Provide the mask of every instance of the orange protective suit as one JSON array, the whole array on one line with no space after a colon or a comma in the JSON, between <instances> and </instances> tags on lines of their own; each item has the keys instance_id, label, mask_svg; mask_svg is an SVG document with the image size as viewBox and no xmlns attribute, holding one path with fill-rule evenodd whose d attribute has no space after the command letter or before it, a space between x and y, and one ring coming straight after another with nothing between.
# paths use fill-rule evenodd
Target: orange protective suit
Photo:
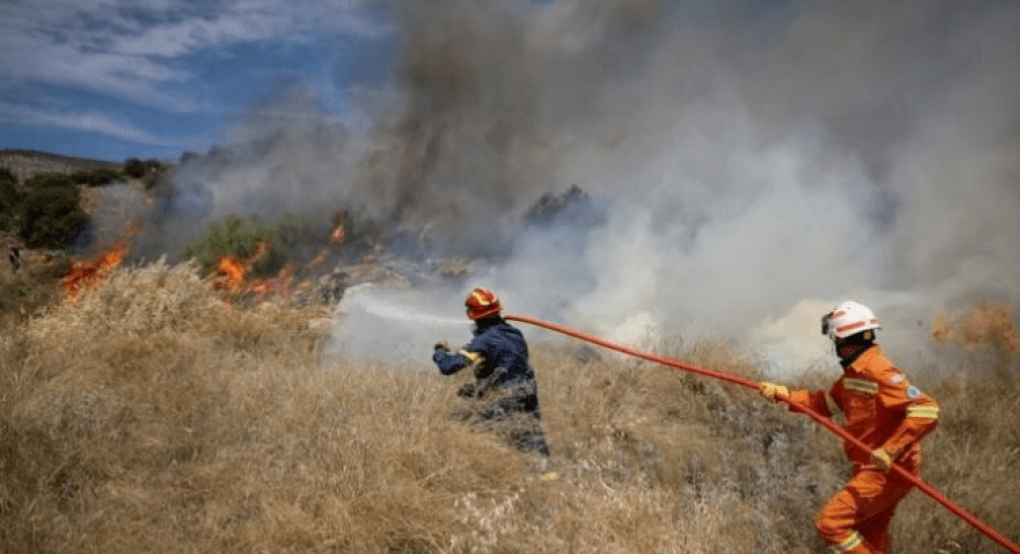
<instances>
[{"instance_id":1,"label":"orange protective suit","mask_svg":"<svg viewBox=\"0 0 1020 554\"><path fill-rule=\"evenodd\" d=\"M896 464L911 472L918 472L921 459L919 440L936 427L939 407L934 399L910 385L903 373L886 359L878 345L869 348L844 370L843 376L827 391L794 391L789 399L833 419L844 417L843 429L873 450L882 447L892 453ZM847 442L843 445L846 455L853 465L853 475L850 481L828 501L816 517L816 528L833 553L888 553L890 548L889 524L897 506L913 486L910 481L893 471L885 472L870 463L869 453Z\"/></svg>"}]
</instances>

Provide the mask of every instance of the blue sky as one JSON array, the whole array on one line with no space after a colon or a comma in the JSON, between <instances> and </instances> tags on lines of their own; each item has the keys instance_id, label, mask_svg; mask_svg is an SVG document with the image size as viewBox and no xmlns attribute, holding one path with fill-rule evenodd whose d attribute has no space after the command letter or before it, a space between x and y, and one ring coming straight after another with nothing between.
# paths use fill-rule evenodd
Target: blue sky
<instances>
[{"instance_id":1,"label":"blue sky","mask_svg":"<svg viewBox=\"0 0 1020 554\"><path fill-rule=\"evenodd\" d=\"M393 29L381 4L367 0L312 1L300 0L7 0L0 5L0 148L21 148L118 161L129 157L175 159L185 152L202 152L223 141L232 123L256 106L284 90L302 88L329 116L344 117L346 100L353 90L387 86L387 69L392 53Z\"/></svg>"}]
</instances>

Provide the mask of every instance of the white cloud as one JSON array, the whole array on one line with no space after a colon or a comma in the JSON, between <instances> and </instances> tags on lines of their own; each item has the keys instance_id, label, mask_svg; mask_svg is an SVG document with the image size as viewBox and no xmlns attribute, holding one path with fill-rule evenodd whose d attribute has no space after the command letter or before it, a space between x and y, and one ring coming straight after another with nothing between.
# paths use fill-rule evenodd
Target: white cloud
<instances>
[{"instance_id":1,"label":"white cloud","mask_svg":"<svg viewBox=\"0 0 1020 554\"><path fill-rule=\"evenodd\" d=\"M155 56L169 58L191 54L197 50L241 42L257 41L275 38L286 33L286 22L267 14L249 13L229 13L213 20L193 18L172 24L156 26L135 35L119 36L114 39L113 50L127 55L138 56Z\"/></svg>"},{"instance_id":2,"label":"white cloud","mask_svg":"<svg viewBox=\"0 0 1020 554\"><path fill-rule=\"evenodd\" d=\"M271 40L313 40L317 37L348 33L376 36L386 32L385 27L366 14L363 1L334 2L327 6L295 6L293 2L277 0L239 0L210 5L164 0L135 0L126 2L101 0L74 1L43 0L29 3L0 3L0 78L11 92L17 87L47 84L98 92L173 111L198 111L205 103L183 88L197 77L194 69L182 65L182 57L235 44Z\"/></svg>"},{"instance_id":3,"label":"white cloud","mask_svg":"<svg viewBox=\"0 0 1020 554\"><path fill-rule=\"evenodd\" d=\"M0 123L7 124L50 126L78 130L91 131L121 139L148 145L174 147L185 146L188 140L169 140L155 136L136 127L111 117L104 113L96 111L80 112L59 112L39 109L24 105L0 102Z\"/></svg>"}]
</instances>

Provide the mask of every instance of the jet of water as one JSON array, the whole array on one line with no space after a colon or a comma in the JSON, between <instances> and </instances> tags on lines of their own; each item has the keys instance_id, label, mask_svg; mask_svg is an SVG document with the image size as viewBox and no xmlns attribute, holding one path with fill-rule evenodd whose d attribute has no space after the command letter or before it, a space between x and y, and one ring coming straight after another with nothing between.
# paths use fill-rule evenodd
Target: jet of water
<instances>
[{"instance_id":1,"label":"jet of water","mask_svg":"<svg viewBox=\"0 0 1020 554\"><path fill-rule=\"evenodd\" d=\"M378 299L370 299L358 302L359 306L365 313L380 317L402 321L419 323L432 326L465 327L468 322L463 319L446 318L426 313L410 308L387 303Z\"/></svg>"},{"instance_id":2,"label":"jet of water","mask_svg":"<svg viewBox=\"0 0 1020 554\"><path fill-rule=\"evenodd\" d=\"M366 358L394 363L411 363L415 365L431 365L430 359L434 343L448 338L454 341L469 341L469 319L445 317L435 314L437 299L419 291L391 291L375 290L371 287L347 289L338 308L333 338L326 351L354 358Z\"/></svg>"}]
</instances>

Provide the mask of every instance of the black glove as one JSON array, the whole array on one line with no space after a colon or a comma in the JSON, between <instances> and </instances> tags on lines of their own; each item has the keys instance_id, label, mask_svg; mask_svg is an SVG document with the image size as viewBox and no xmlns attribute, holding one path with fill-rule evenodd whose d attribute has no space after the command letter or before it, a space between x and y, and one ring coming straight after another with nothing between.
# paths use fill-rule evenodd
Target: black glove
<instances>
[{"instance_id":1,"label":"black glove","mask_svg":"<svg viewBox=\"0 0 1020 554\"><path fill-rule=\"evenodd\" d=\"M444 341L438 341L434 346L434 351L438 351L442 350L445 351L449 351L449 347L447 343Z\"/></svg>"}]
</instances>

